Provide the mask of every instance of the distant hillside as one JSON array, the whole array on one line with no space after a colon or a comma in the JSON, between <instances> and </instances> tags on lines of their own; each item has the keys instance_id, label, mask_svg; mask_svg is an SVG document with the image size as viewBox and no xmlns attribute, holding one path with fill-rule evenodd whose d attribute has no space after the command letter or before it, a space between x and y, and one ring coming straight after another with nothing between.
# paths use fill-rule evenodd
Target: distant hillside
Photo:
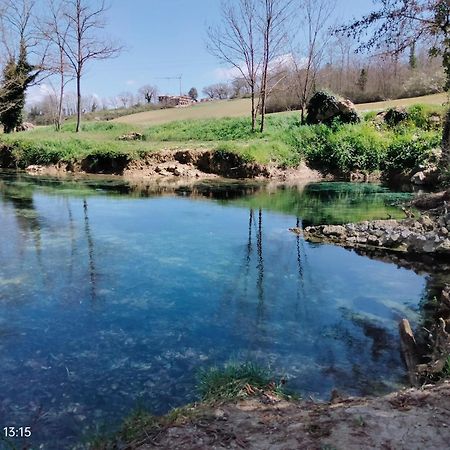
<instances>
[{"instance_id":1,"label":"distant hillside","mask_svg":"<svg viewBox=\"0 0 450 450\"><path fill-rule=\"evenodd\" d=\"M234 117L249 115L250 107L250 99L239 99L235 100L228 100L200 103L190 107L165 109L138 113L120 117L113 120L116 122L145 126L157 125L181 120ZM447 100L447 95L444 93L420 97L362 104L356 105L359 111L381 110L394 106L407 106L418 103L429 104L444 104Z\"/></svg>"}]
</instances>

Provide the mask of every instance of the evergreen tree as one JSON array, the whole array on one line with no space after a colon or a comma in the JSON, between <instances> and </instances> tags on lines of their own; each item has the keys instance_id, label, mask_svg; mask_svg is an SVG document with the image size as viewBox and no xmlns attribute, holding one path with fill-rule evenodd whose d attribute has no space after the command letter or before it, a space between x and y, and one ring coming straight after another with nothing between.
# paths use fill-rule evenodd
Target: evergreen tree
<instances>
[{"instance_id":1,"label":"evergreen tree","mask_svg":"<svg viewBox=\"0 0 450 450\"><path fill-rule=\"evenodd\" d=\"M4 67L2 85L0 91L0 122L3 126L4 132L7 133L14 131L15 127L21 123L22 119L22 110L25 102L21 101L20 88L17 78L17 65L14 59L10 59Z\"/></svg>"},{"instance_id":2,"label":"evergreen tree","mask_svg":"<svg viewBox=\"0 0 450 450\"><path fill-rule=\"evenodd\" d=\"M196 88L194 87L193 87L189 90L188 94L191 99L195 101L197 101L198 96L198 92Z\"/></svg>"},{"instance_id":3,"label":"evergreen tree","mask_svg":"<svg viewBox=\"0 0 450 450\"><path fill-rule=\"evenodd\" d=\"M28 63L25 43L22 41L20 45L20 50L17 63L12 57L4 67L2 84L0 88L0 122L3 126L5 134L12 132L23 122L23 111L25 104L25 94L28 87L35 79L39 73L34 73L34 67Z\"/></svg>"},{"instance_id":4,"label":"evergreen tree","mask_svg":"<svg viewBox=\"0 0 450 450\"><path fill-rule=\"evenodd\" d=\"M360 72L360 73L359 77L357 81L357 85L362 92L364 92L367 84L368 77L366 69L363 68Z\"/></svg>"}]
</instances>

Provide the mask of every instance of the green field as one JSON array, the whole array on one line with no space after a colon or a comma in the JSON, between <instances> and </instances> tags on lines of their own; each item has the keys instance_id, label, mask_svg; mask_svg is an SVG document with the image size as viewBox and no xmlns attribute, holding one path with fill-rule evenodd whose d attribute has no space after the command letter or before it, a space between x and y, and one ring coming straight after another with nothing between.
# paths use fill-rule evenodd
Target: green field
<instances>
[{"instance_id":1,"label":"green field","mask_svg":"<svg viewBox=\"0 0 450 450\"><path fill-rule=\"evenodd\" d=\"M252 132L249 116L237 117L196 119L172 121L160 124L133 124L95 121L83 122L81 133L75 133L75 124L67 122L59 133L50 127L40 127L30 132L0 135L0 144L12 151L15 166L22 168L35 164L46 165L62 162L75 163L88 160L94 163L103 159L126 161L142 159L149 153L160 150L182 150L203 149L217 151L225 158L232 153L239 156L242 162L255 162L263 164L274 164L282 168L295 167L304 160L313 168L339 176L347 176L354 171L381 172L389 174L410 173L426 162L440 144L442 135L441 122L436 125L436 114L443 116L444 107L435 105L416 105L408 107L409 119L397 126L373 122L374 112L365 113L362 123L351 125L335 124L331 126L321 125L301 125L298 113L294 112L268 115L264 133ZM140 132L142 140L127 142L120 140L120 136L129 132ZM186 113L189 109L183 109L178 111ZM206 108L213 105L198 105Z\"/></svg>"},{"instance_id":2,"label":"green field","mask_svg":"<svg viewBox=\"0 0 450 450\"><path fill-rule=\"evenodd\" d=\"M113 120L115 122L141 126L148 126L164 124L168 122L201 119L248 116L250 111L250 99L239 99L235 100L226 100L201 103L190 107L180 108L174 108L143 112L120 117ZM357 110L361 112L382 110L394 106L409 106L416 104L441 105L447 101L447 94L443 93L419 97L371 103L367 103L356 105ZM277 113L278 114L293 114L293 112Z\"/></svg>"},{"instance_id":3,"label":"green field","mask_svg":"<svg viewBox=\"0 0 450 450\"><path fill-rule=\"evenodd\" d=\"M250 99L239 99L235 100L226 100L201 103L189 107L179 108L172 108L154 111L149 111L123 116L114 120L115 122L146 126L157 125L175 121L202 119L230 117L237 117L249 115L250 111Z\"/></svg>"}]
</instances>

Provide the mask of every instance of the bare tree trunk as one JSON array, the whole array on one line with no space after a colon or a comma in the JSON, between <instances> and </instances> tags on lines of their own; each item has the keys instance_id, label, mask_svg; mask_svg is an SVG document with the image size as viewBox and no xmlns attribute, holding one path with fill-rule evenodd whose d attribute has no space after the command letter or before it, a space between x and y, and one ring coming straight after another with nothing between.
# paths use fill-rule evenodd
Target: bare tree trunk
<instances>
[{"instance_id":1,"label":"bare tree trunk","mask_svg":"<svg viewBox=\"0 0 450 450\"><path fill-rule=\"evenodd\" d=\"M261 119L260 130L261 134L264 131L265 121L266 104L267 92L267 80L268 62L268 58L267 58L264 65L262 81L260 97L260 107Z\"/></svg>"},{"instance_id":2,"label":"bare tree trunk","mask_svg":"<svg viewBox=\"0 0 450 450\"><path fill-rule=\"evenodd\" d=\"M305 123L305 107L303 103L300 107L301 113L301 125L304 125Z\"/></svg>"},{"instance_id":3,"label":"bare tree trunk","mask_svg":"<svg viewBox=\"0 0 450 450\"><path fill-rule=\"evenodd\" d=\"M61 72L60 77L60 89L58 105L57 116L56 131L60 131L63 119L63 108L64 88L65 85L64 80L64 74L65 73Z\"/></svg>"},{"instance_id":4,"label":"bare tree trunk","mask_svg":"<svg viewBox=\"0 0 450 450\"><path fill-rule=\"evenodd\" d=\"M255 91L253 86L252 85L251 92L251 107L252 125L252 131L254 132L256 128L256 115L255 96Z\"/></svg>"},{"instance_id":5,"label":"bare tree trunk","mask_svg":"<svg viewBox=\"0 0 450 450\"><path fill-rule=\"evenodd\" d=\"M77 85L77 117L76 132L79 132L80 128L81 118L81 77L79 73L77 73L77 81L76 79Z\"/></svg>"},{"instance_id":6,"label":"bare tree trunk","mask_svg":"<svg viewBox=\"0 0 450 450\"><path fill-rule=\"evenodd\" d=\"M269 61L270 53L269 55L270 42L271 20L271 16L268 15L267 20L266 28L264 34L264 46L263 67L261 83L260 98L260 107L261 119L260 130L261 134L264 130L265 122L266 96L267 98L267 85L268 71Z\"/></svg>"}]
</instances>

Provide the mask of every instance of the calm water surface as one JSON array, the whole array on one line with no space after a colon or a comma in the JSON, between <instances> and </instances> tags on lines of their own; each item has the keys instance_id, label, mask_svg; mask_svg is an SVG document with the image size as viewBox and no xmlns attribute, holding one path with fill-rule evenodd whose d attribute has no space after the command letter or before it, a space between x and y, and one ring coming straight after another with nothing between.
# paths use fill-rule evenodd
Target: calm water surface
<instances>
[{"instance_id":1,"label":"calm water surface","mask_svg":"<svg viewBox=\"0 0 450 450\"><path fill-rule=\"evenodd\" d=\"M374 261L338 247L308 244L288 231L289 227L308 223L333 223L396 216L399 210L389 204L402 197L377 186L321 183L299 188L278 188L249 184L201 184L171 188L160 186L137 186L114 180L73 182L0 173L0 364L1 370L0 425L33 426L32 448L67 449L105 427L111 431L134 407L142 406L158 414L196 399L195 376L197 368L233 361L255 361L288 378L288 387L302 394L326 399L334 387L351 394L385 393L406 382L397 336L397 321L406 316L415 324L420 319L418 306L425 288L425 278L391 264Z\"/></svg>"}]
</instances>

